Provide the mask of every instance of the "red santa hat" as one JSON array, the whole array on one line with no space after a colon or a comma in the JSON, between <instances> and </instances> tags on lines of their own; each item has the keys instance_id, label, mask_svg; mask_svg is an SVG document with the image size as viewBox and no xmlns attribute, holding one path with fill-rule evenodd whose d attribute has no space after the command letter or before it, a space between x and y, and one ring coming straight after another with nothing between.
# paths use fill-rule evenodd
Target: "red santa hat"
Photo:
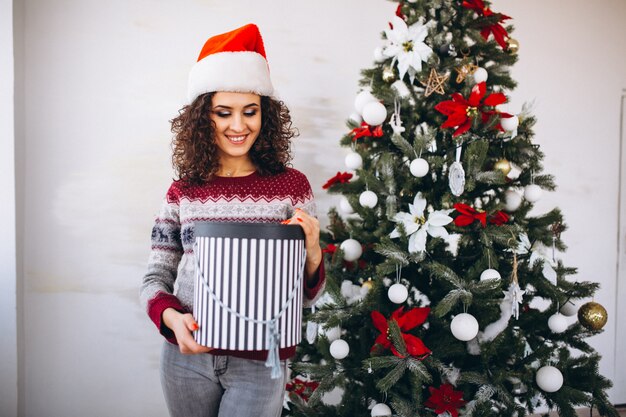
<instances>
[{"instance_id":1,"label":"red santa hat","mask_svg":"<svg viewBox=\"0 0 626 417\"><path fill-rule=\"evenodd\" d=\"M254 93L265 96L271 96L274 91L270 78L269 70L262 38L257 26L253 24L249 24L229 32L211 37L204 44L197 61L190 71L188 85L188 99L190 103L204 93L220 91Z\"/></svg>"}]
</instances>

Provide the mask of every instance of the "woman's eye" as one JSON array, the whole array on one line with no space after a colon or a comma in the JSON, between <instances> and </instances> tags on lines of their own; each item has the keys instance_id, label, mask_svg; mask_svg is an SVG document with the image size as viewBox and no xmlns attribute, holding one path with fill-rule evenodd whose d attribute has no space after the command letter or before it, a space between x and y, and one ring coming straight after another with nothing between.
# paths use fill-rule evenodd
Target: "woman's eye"
<instances>
[{"instance_id":1,"label":"woman's eye","mask_svg":"<svg viewBox=\"0 0 626 417\"><path fill-rule=\"evenodd\" d=\"M245 116L250 117L255 116L257 112L256 111L255 109L254 111L250 111L244 112L244 114Z\"/></svg>"},{"instance_id":2,"label":"woman's eye","mask_svg":"<svg viewBox=\"0 0 626 417\"><path fill-rule=\"evenodd\" d=\"M228 112L216 112L216 115L219 117L224 118L230 116L230 113Z\"/></svg>"}]
</instances>

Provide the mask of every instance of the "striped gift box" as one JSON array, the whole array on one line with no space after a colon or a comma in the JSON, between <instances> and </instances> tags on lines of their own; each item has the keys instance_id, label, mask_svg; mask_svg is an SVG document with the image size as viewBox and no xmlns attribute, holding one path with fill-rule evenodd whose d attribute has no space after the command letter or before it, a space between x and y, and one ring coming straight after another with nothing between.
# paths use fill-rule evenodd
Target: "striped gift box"
<instances>
[{"instance_id":1,"label":"striped gift box","mask_svg":"<svg viewBox=\"0 0 626 417\"><path fill-rule=\"evenodd\" d=\"M197 343L214 348L233 350L267 350L297 345L301 340L303 273L305 256L304 233L299 225L199 222L194 226L196 267L195 289L193 314L200 328L193 334Z\"/></svg>"}]
</instances>

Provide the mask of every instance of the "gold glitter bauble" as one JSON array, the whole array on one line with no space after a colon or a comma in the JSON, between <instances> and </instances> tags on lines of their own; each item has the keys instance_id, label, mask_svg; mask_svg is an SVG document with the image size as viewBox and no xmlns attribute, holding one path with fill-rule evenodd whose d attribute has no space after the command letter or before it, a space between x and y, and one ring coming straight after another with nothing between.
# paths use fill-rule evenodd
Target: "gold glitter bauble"
<instances>
[{"instance_id":1,"label":"gold glitter bauble","mask_svg":"<svg viewBox=\"0 0 626 417\"><path fill-rule=\"evenodd\" d=\"M495 162L494 167L495 170L499 170L506 176L511 170L511 166L510 162L506 159L503 158Z\"/></svg>"},{"instance_id":2,"label":"gold glitter bauble","mask_svg":"<svg viewBox=\"0 0 626 417\"><path fill-rule=\"evenodd\" d=\"M581 306L578 311L578 319L581 325L590 330L601 330L606 323L608 319L608 315L606 310L601 304L594 302L588 302Z\"/></svg>"},{"instance_id":3,"label":"gold glitter bauble","mask_svg":"<svg viewBox=\"0 0 626 417\"><path fill-rule=\"evenodd\" d=\"M374 284L371 278L367 279L369 280L363 282L362 285L363 288L368 288L366 289L371 290L373 288L373 284Z\"/></svg>"},{"instance_id":4,"label":"gold glitter bauble","mask_svg":"<svg viewBox=\"0 0 626 417\"><path fill-rule=\"evenodd\" d=\"M390 83L396 80L396 76L395 72L392 67L386 65L383 69L382 74L382 78L385 82Z\"/></svg>"},{"instance_id":5,"label":"gold glitter bauble","mask_svg":"<svg viewBox=\"0 0 626 417\"><path fill-rule=\"evenodd\" d=\"M516 54L519 50L520 46L518 41L512 38L509 38L507 41L507 51L511 53Z\"/></svg>"}]
</instances>

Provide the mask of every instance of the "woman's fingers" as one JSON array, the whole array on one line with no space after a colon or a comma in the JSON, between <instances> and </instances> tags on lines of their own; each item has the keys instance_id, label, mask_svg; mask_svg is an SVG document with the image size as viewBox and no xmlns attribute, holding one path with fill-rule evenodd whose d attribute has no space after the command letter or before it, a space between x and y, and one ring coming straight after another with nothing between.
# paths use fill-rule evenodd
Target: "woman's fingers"
<instances>
[{"instance_id":1,"label":"woman's fingers","mask_svg":"<svg viewBox=\"0 0 626 417\"><path fill-rule=\"evenodd\" d=\"M183 315L183 319L184 331L181 331L176 334L181 353L186 354L192 354L207 353L213 349L199 344L198 344L193 337L191 332L199 329L199 327L192 315L187 313Z\"/></svg>"}]
</instances>

